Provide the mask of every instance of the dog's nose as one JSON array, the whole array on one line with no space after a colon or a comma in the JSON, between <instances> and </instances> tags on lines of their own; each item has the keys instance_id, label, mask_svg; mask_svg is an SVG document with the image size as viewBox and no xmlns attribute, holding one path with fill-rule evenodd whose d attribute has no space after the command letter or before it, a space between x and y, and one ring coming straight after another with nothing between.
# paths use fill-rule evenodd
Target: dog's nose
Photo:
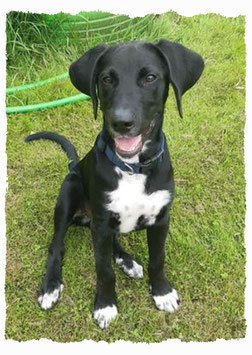
<instances>
[{"instance_id":1,"label":"dog's nose","mask_svg":"<svg viewBox=\"0 0 252 355\"><path fill-rule=\"evenodd\" d=\"M113 116L112 121L112 126L115 131L119 133L124 134L130 131L134 126L134 118L132 113L130 110L118 109L120 110L116 110Z\"/></svg>"}]
</instances>

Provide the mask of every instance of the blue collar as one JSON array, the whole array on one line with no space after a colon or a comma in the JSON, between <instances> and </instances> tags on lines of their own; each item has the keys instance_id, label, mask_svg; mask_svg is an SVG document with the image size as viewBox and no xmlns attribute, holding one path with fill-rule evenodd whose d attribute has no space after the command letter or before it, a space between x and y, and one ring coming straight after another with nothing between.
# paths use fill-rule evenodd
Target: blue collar
<instances>
[{"instance_id":1,"label":"blue collar","mask_svg":"<svg viewBox=\"0 0 252 355\"><path fill-rule=\"evenodd\" d=\"M158 153L155 154L152 158L145 161L141 163L132 163L134 164L124 162L123 160L118 157L110 147L104 140L102 136L102 132L101 132L98 137L96 144L99 150L99 151L103 152L112 163L118 167L123 171L127 172L130 174L136 174L141 173L146 170L144 169L149 169L153 164L157 162L161 162L163 158L164 149L165 145L165 140L164 133L162 133L162 135L160 147Z\"/></svg>"}]
</instances>

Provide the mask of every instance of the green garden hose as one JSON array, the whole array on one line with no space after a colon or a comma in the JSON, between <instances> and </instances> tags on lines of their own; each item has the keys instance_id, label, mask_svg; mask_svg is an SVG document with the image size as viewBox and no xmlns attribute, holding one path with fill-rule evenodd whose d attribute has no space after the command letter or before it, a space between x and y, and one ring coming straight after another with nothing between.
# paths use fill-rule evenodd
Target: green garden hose
<instances>
[{"instance_id":1,"label":"green garden hose","mask_svg":"<svg viewBox=\"0 0 252 355\"><path fill-rule=\"evenodd\" d=\"M65 105L71 103L78 102L76 101L86 100L90 99L90 97L84 94L79 94L77 95L61 99L48 102L23 106L6 107L6 112L7 114L18 113L24 113L45 109L52 108Z\"/></svg>"},{"instance_id":2,"label":"green garden hose","mask_svg":"<svg viewBox=\"0 0 252 355\"><path fill-rule=\"evenodd\" d=\"M41 103L28 105L24 106L20 106L6 107L6 113L8 114L19 113L25 113L39 110L57 107L76 102L83 100L87 100L91 98L90 97L86 95L82 94L77 95L61 99L48 102ZM55 80L61 79L65 78L69 76L68 72L67 72L60 75L41 81L33 83L18 86L10 88L7 88L6 93L7 94L13 93L17 91L32 89L52 82Z\"/></svg>"},{"instance_id":3,"label":"green garden hose","mask_svg":"<svg viewBox=\"0 0 252 355\"><path fill-rule=\"evenodd\" d=\"M60 75L44 80L33 83L17 86L9 88L6 89L6 93L7 95L15 92L18 91L24 90L31 89L50 83L56 80L65 78L69 76L68 72L67 72Z\"/></svg>"}]
</instances>

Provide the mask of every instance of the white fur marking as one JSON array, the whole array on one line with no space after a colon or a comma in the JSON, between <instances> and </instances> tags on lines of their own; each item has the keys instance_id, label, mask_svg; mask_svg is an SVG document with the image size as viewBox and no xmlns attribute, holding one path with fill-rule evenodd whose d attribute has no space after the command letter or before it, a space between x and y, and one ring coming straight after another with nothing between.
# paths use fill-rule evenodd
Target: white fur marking
<instances>
[{"instance_id":1,"label":"white fur marking","mask_svg":"<svg viewBox=\"0 0 252 355\"><path fill-rule=\"evenodd\" d=\"M119 158L125 162L130 164L139 163L139 154L136 154L130 158L126 158L121 156L117 153L116 154Z\"/></svg>"},{"instance_id":2,"label":"white fur marking","mask_svg":"<svg viewBox=\"0 0 252 355\"><path fill-rule=\"evenodd\" d=\"M172 312L177 311L177 310L179 307L178 301L179 301L178 295L176 290L174 289L169 293L165 295L159 296L153 296L153 298L157 308L160 310L168 312Z\"/></svg>"},{"instance_id":3,"label":"white fur marking","mask_svg":"<svg viewBox=\"0 0 252 355\"><path fill-rule=\"evenodd\" d=\"M133 264L133 267L131 268L126 268L128 267L124 264L124 260L121 258L115 258L115 261L118 266L122 269L125 274L132 278L142 278L143 276L143 267L136 262L137 261L132 260Z\"/></svg>"},{"instance_id":4,"label":"white fur marking","mask_svg":"<svg viewBox=\"0 0 252 355\"><path fill-rule=\"evenodd\" d=\"M138 218L143 215L147 221L147 225L151 225L155 223L156 218L162 207L168 204L171 199L171 193L167 190L158 190L148 195L145 191L145 185L147 176L143 174L135 174L131 175L126 172L121 171L117 166L116 171L120 177L118 183L118 188L114 191L107 193L110 201L107 206L107 210L120 214L120 223L119 230L123 233L127 233L135 229L137 224ZM129 207L126 211L125 206Z\"/></svg>"},{"instance_id":5,"label":"white fur marking","mask_svg":"<svg viewBox=\"0 0 252 355\"><path fill-rule=\"evenodd\" d=\"M111 320L115 318L116 317L118 313L117 311L117 307L114 305L112 306L108 306L104 308L95 310L94 313L94 317L101 329L107 328Z\"/></svg>"},{"instance_id":6,"label":"white fur marking","mask_svg":"<svg viewBox=\"0 0 252 355\"><path fill-rule=\"evenodd\" d=\"M59 288L57 288L53 291L50 293L46 293L42 295L39 296L38 301L40 305L41 308L45 310L52 308L52 307L57 301L59 297L60 293L63 289L63 284L61 284Z\"/></svg>"},{"instance_id":7,"label":"white fur marking","mask_svg":"<svg viewBox=\"0 0 252 355\"><path fill-rule=\"evenodd\" d=\"M152 142L150 141L152 140L146 140L144 144L143 145L141 153L142 151L142 153L146 151L148 149L147 145Z\"/></svg>"}]
</instances>

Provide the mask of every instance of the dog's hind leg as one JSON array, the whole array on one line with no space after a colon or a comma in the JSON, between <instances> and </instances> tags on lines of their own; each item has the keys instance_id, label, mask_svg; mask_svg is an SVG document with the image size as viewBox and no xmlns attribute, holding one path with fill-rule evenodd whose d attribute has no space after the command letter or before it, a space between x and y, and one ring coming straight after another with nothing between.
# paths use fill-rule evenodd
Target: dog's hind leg
<instances>
[{"instance_id":1,"label":"dog's hind leg","mask_svg":"<svg viewBox=\"0 0 252 355\"><path fill-rule=\"evenodd\" d=\"M58 300L63 287L62 280L62 262L64 250L64 237L76 211L82 206L84 198L83 193L83 188L80 177L74 173L70 173L66 177L62 185L55 209L54 218L54 235L49 250L49 254L45 276L41 287L38 302L41 308L45 310L52 308Z\"/></svg>"},{"instance_id":2,"label":"dog's hind leg","mask_svg":"<svg viewBox=\"0 0 252 355\"><path fill-rule=\"evenodd\" d=\"M136 262L131 255L130 255L126 252L124 250L120 244L118 239L118 235L114 235L113 244L113 255L115 263L120 267L125 274L132 278L142 278L143 276L143 267Z\"/></svg>"}]
</instances>

